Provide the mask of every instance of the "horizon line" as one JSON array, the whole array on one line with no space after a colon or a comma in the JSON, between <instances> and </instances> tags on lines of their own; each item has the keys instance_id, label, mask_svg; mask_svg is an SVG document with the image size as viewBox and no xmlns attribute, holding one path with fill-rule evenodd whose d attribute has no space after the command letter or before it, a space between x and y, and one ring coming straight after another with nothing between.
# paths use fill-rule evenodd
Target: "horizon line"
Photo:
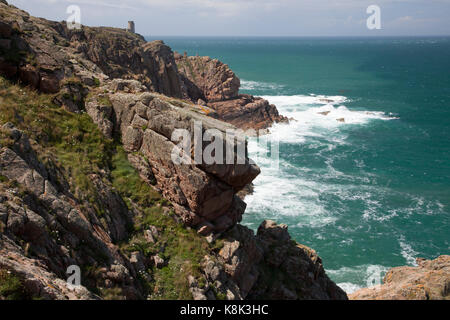
<instances>
[{"instance_id":1,"label":"horizon line","mask_svg":"<svg viewBox=\"0 0 450 320\"><path fill-rule=\"evenodd\" d=\"M218 36L212 35L148 35L137 33L145 37L169 37L190 38L194 37L201 38L388 38L403 37L407 38L430 37L450 37L450 34L441 34L415 35L216 35Z\"/></svg>"}]
</instances>

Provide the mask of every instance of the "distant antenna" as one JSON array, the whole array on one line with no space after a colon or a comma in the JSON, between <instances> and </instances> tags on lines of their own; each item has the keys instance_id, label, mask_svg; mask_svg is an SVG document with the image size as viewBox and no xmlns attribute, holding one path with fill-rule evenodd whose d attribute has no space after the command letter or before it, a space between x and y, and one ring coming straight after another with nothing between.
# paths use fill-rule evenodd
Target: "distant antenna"
<instances>
[{"instance_id":1,"label":"distant antenna","mask_svg":"<svg viewBox=\"0 0 450 320\"><path fill-rule=\"evenodd\" d=\"M128 26L127 31L133 33L135 33L135 25L134 21L128 21Z\"/></svg>"}]
</instances>

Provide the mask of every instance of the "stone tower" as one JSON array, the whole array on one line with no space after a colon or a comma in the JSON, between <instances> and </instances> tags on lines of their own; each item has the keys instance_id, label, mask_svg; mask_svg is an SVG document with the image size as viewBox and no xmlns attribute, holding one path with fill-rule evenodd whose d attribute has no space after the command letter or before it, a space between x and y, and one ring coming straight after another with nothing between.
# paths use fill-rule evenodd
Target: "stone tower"
<instances>
[{"instance_id":1,"label":"stone tower","mask_svg":"<svg viewBox=\"0 0 450 320\"><path fill-rule=\"evenodd\" d=\"M135 33L135 25L134 21L128 21L128 26L127 31L133 33Z\"/></svg>"}]
</instances>

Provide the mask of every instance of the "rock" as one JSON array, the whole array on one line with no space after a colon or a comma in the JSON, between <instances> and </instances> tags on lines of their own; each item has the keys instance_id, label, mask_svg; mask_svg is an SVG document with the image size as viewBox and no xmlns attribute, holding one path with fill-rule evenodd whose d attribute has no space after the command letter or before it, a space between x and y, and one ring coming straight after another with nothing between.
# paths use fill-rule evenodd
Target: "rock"
<instances>
[{"instance_id":1,"label":"rock","mask_svg":"<svg viewBox=\"0 0 450 320\"><path fill-rule=\"evenodd\" d=\"M5 61L5 59L1 57L0 58L0 73L8 78L16 77L18 70L17 66L13 65L9 62Z\"/></svg>"},{"instance_id":2,"label":"rock","mask_svg":"<svg viewBox=\"0 0 450 320\"><path fill-rule=\"evenodd\" d=\"M157 239L159 234L156 228L157 227L152 226L151 225L149 229L144 231L144 236L147 241L151 243L156 243Z\"/></svg>"},{"instance_id":3,"label":"rock","mask_svg":"<svg viewBox=\"0 0 450 320\"><path fill-rule=\"evenodd\" d=\"M195 121L202 123L203 131L210 128L219 129L225 142L225 132L233 127L200 114L190 105L175 105L169 100L157 95L148 93L132 94L118 92L109 96L115 116L117 129L121 131L125 151L141 154L147 158L145 162L138 159L132 162L139 171L142 178L151 171L156 182L156 187L162 191L164 196L174 204L174 210L188 226L196 227L203 223L208 222L209 228L203 228L202 233L206 234L212 231L221 232L231 227L240 220L246 205L234 194L253 180L260 172L258 167L245 158L242 164L226 164L225 154L220 163L194 165L193 159L187 155L190 159L188 164L175 164L172 160L172 153L176 145L171 141L172 133L177 129L184 129L193 136ZM206 148L208 144L204 143L202 149Z\"/></svg>"},{"instance_id":4,"label":"rock","mask_svg":"<svg viewBox=\"0 0 450 320\"><path fill-rule=\"evenodd\" d=\"M0 21L0 37L5 38L10 38L12 34L13 29L12 28L10 25L2 21Z\"/></svg>"},{"instance_id":5,"label":"rock","mask_svg":"<svg viewBox=\"0 0 450 320\"><path fill-rule=\"evenodd\" d=\"M345 118L340 118L336 119L336 121L340 122L345 123Z\"/></svg>"},{"instance_id":6,"label":"rock","mask_svg":"<svg viewBox=\"0 0 450 320\"><path fill-rule=\"evenodd\" d=\"M129 161L137 170L142 181L154 187L171 204L159 207L164 214L206 236L212 247L205 246L201 261L189 261L200 267L195 277L188 277L189 289L194 299L345 299L347 295L326 277L321 260L313 250L295 243L290 238L286 226L267 221L262 224L256 236L251 230L239 225L247 205L236 194L254 180L261 170L245 155L238 155L233 151L232 160L241 159L243 163L225 164L225 156L210 163L195 163L193 150L187 150L182 159L190 163L176 164L171 157L177 143L171 139L176 129L185 130L192 139L196 123L201 122L203 132L213 128L223 140L227 131L236 129L233 123L241 128L268 128L273 122L284 121L275 108L263 99L239 94L239 79L227 66L217 60L176 55L161 41L147 43L143 37L114 28L85 26L80 30L69 30L66 24L35 18L12 6L6 7L2 4L1 38L23 52L15 61L0 56L0 69L3 75L17 79L43 92L51 93L55 102L70 112L87 112L113 147L121 140ZM1 133L7 142L0 149L0 271L5 268L18 274L24 282L27 292L45 299L85 299L98 298L83 287L73 292L66 288L67 267L71 265L88 266L83 274L83 282L89 286L109 289L107 293L118 298L140 299L147 295L145 281L154 281L146 271L149 266L160 268L172 263L173 243L167 233L179 228L146 226L144 236L147 242L158 244L160 254L146 258L141 251L132 252L128 259L123 250L137 234L132 233L133 218L145 217L148 211L131 196L126 203L112 185L113 175L109 153L100 161L93 161L91 169L84 172L80 183L76 168L62 166L61 158L46 151L46 134L32 139L9 123L2 126ZM179 73L177 63L181 61L192 63L193 69L184 66ZM212 142L202 141L199 149L205 152ZM16 119L24 129L29 119ZM240 142L246 152L246 140L241 138ZM153 250L157 245L143 244Z\"/></svg>"},{"instance_id":7,"label":"rock","mask_svg":"<svg viewBox=\"0 0 450 320\"><path fill-rule=\"evenodd\" d=\"M237 127L245 130L252 129L258 130L267 128L276 122L287 122L286 118L279 115L278 111L274 105L270 105L268 101L248 95L239 95L240 80L228 66L217 60L206 57L193 57L183 56L179 55L175 55L177 64L190 99L200 105L206 105L216 111L209 115L234 125Z\"/></svg>"},{"instance_id":8,"label":"rock","mask_svg":"<svg viewBox=\"0 0 450 320\"><path fill-rule=\"evenodd\" d=\"M257 282L248 294L249 297L259 299L263 298L274 299L313 299L326 300L331 299L346 300L347 296L345 292L329 279L324 270L321 259L317 255L315 251L305 246L298 244L291 240L286 225L278 225L272 221L264 221L258 229L257 238L257 242L262 249L265 268L259 268L260 275ZM277 286L269 286L272 277L280 277ZM273 271L267 274L267 267Z\"/></svg>"},{"instance_id":9,"label":"rock","mask_svg":"<svg viewBox=\"0 0 450 320\"><path fill-rule=\"evenodd\" d=\"M2 126L2 133L8 133L12 140L12 145L0 148L0 175L18 183L23 188L20 192L14 187L3 188L3 184L0 180L0 202L1 221L6 223L6 229L0 240L1 257L9 257L4 265L12 268L23 276L26 284L33 284L26 290L41 297L51 299L64 299L68 296L77 299L73 294L66 294L64 288L57 288L59 281L65 285L66 281L57 277L65 277L66 268L70 265L97 264L107 264L114 260L114 264L98 274L98 281L109 278L115 286L122 284L133 284L135 280L129 270L124 266L125 262L111 241L121 241L128 235L126 228L130 221L130 216L126 205L107 182L92 174L92 186L98 194L97 203L104 211L105 221L104 226L98 221L92 208L86 206L81 212L78 204L68 188L67 182L56 176L39 161L26 134L9 123ZM27 243L25 249L16 248L15 240ZM46 286L50 282L58 291L42 289L42 285ZM79 248L73 256L69 248ZM136 296L136 292L130 290L129 297ZM30 260L24 255L33 255L35 260ZM89 299L85 294L79 297ZM58 292L65 292L63 297ZM0 270L3 265L0 260ZM59 180L58 185L53 184ZM39 279L35 278L39 273Z\"/></svg>"},{"instance_id":10,"label":"rock","mask_svg":"<svg viewBox=\"0 0 450 320\"><path fill-rule=\"evenodd\" d=\"M238 94L240 83L239 78L231 71L229 67L216 59L212 59L208 57L190 57L178 55L176 61L179 70L184 77L183 80L187 86L190 96L193 101L204 100L211 102L221 101L235 98ZM196 96L193 86L194 86L200 90L200 96Z\"/></svg>"},{"instance_id":11,"label":"rock","mask_svg":"<svg viewBox=\"0 0 450 320\"><path fill-rule=\"evenodd\" d=\"M398 267L390 269L384 277L384 284L368 288L361 289L348 296L353 300L446 300L450 299L450 256L444 255L433 260L417 259L418 267Z\"/></svg>"},{"instance_id":12,"label":"rock","mask_svg":"<svg viewBox=\"0 0 450 320\"><path fill-rule=\"evenodd\" d=\"M197 288L192 288L190 289L193 299L194 300L199 301L204 300L208 300L205 294L204 290Z\"/></svg>"},{"instance_id":13,"label":"rock","mask_svg":"<svg viewBox=\"0 0 450 320\"><path fill-rule=\"evenodd\" d=\"M106 138L111 139L113 138L114 125L112 116L113 114L113 110L111 106L102 104L100 101L107 99L104 95L100 95L92 98L85 103L85 108L88 114L95 123L96 123L100 130Z\"/></svg>"},{"instance_id":14,"label":"rock","mask_svg":"<svg viewBox=\"0 0 450 320\"><path fill-rule=\"evenodd\" d=\"M19 77L21 81L25 84L32 86L34 88L39 88L40 76L39 72L32 66L28 64L24 66L19 69Z\"/></svg>"},{"instance_id":15,"label":"rock","mask_svg":"<svg viewBox=\"0 0 450 320\"><path fill-rule=\"evenodd\" d=\"M114 79L108 84L108 89L114 92L123 91L129 93L135 93L144 92L146 91L146 87L142 85L142 83L136 80Z\"/></svg>"},{"instance_id":16,"label":"rock","mask_svg":"<svg viewBox=\"0 0 450 320\"><path fill-rule=\"evenodd\" d=\"M59 80L55 77L51 75L41 75L41 78L39 84L39 90L43 92L44 93L56 93L60 90L59 84Z\"/></svg>"},{"instance_id":17,"label":"rock","mask_svg":"<svg viewBox=\"0 0 450 320\"><path fill-rule=\"evenodd\" d=\"M214 229L214 225L211 225L213 224L206 222L204 222L198 226L198 234L205 236L207 236L212 233L212 232Z\"/></svg>"},{"instance_id":18,"label":"rock","mask_svg":"<svg viewBox=\"0 0 450 320\"><path fill-rule=\"evenodd\" d=\"M269 241L273 240L274 241L278 241L287 242L290 240L290 236L288 232L288 229L287 225L283 224L278 225L277 223L271 220L266 220L261 223L261 224L258 229L258 236L263 239L265 239Z\"/></svg>"},{"instance_id":19,"label":"rock","mask_svg":"<svg viewBox=\"0 0 450 320\"><path fill-rule=\"evenodd\" d=\"M108 28L92 28L84 27L82 32L68 31L68 37L71 43L80 43L76 50L83 53L86 58L94 62L105 74L114 79L121 78L132 80L137 80L151 90L170 96L181 98L185 95L183 88L177 69L173 54L170 48L161 41L146 42L144 38L136 34L128 33L123 30ZM140 84L139 87L134 87L130 92L143 89Z\"/></svg>"},{"instance_id":20,"label":"rock","mask_svg":"<svg viewBox=\"0 0 450 320\"><path fill-rule=\"evenodd\" d=\"M132 254L131 252L130 262L134 267L136 271L141 272L146 270L145 263L145 259L143 255L139 252L133 252Z\"/></svg>"},{"instance_id":21,"label":"rock","mask_svg":"<svg viewBox=\"0 0 450 320\"><path fill-rule=\"evenodd\" d=\"M70 81L72 82L67 82L62 84L61 88L58 95L52 101L58 105L63 106L66 110L71 112L78 113L85 109L85 99L88 94L88 91L81 82Z\"/></svg>"},{"instance_id":22,"label":"rock","mask_svg":"<svg viewBox=\"0 0 450 320\"><path fill-rule=\"evenodd\" d=\"M145 230L144 232L144 236L147 242L152 243L156 243L156 242L150 230Z\"/></svg>"},{"instance_id":23,"label":"rock","mask_svg":"<svg viewBox=\"0 0 450 320\"><path fill-rule=\"evenodd\" d=\"M240 95L232 100L230 100L208 103L208 106L215 110L217 115L216 118L226 122L228 122L244 130L250 130L248 129L259 130L270 127L274 123L283 122L287 122L286 118L279 115L278 111L274 105L272 105L266 100L248 95Z\"/></svg>"},{"instance_id":24,"label":"rock","mask_svg":"<svg viewBox=\"0 0 450 320\"><path fill-rule=\"evenodd\" d=\"M11 40L9 39L0 39L0 48L4 50L9 51L11 48Z\"/></svg>"},{"instance_id":25,"label":"rock","mask_svg":"<svg viewBox=\"0 0 450 320\"><path fill-rule=\"evenodd\" d=\"M154 266L159 269L162 269L160 268L164 267L165 263L164 259L162 259L159 255L155 255L151 257L151 261L152 261Z\"/></svg>"}]
</instances>

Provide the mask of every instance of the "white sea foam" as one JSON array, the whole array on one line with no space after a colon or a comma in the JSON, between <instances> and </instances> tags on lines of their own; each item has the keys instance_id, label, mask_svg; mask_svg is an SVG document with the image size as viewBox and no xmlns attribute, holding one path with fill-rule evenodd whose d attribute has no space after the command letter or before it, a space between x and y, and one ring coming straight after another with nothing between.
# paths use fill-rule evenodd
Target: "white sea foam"
<instances>
[{"instance_id":1,"label":"white sea foam","mask_svg":"<svg viewBox=\"0 0 450 320\"><path fill-rule=\"evenodd\" d=\"M342 283L337 283L338 286L342 289L348 294L351 294L364 287L357 285L353 283L348 282L344 282Z\"/></svg>"},{"instance_id":2,"label":"white sea foam","mask_svg":"<svg viewBox=\"0 0 450 320\"><path fill-rule=\"evenodd\" d=\"M245 200L248 206L247 214L265 212L267 218L274 218L282 216L287 217L291 217L295 216L298 225L307 225L313 228L317 228L334 222L336 218L325 209L319 198L323 188L320 183L299 177L286 174L280 175L277 169L272 167L270 161L258 161L263 173L254 182L254 194L247 196ZM278 216L267 216L268 208ZM284 168L290 165L283 161L280 166Z\"/></svg>"},{"instance_id":3,"label":"white sea foam","mask_svg":"<svg viewBox=\"0 0 450 320\"><path fill-rule=\"evenodd\" d=\"M279 90L283 88L285 86L274 83L261 82L246 80L241 80L241 84L240 89L243 90Z\"/></svg>"},{"instance_id":4,"label":"white sea foam","mask_svg":"<svg viewBox=\"0 0 450 320\"><path fill-rule=\"evenodd\" d=\"M371 287L377 285L382 284L384 276L389 269L389 267L378 265L364 264L366 265L362 265L353 267L343 267L339 269L335 270L326 270L327 274L348 294L350 294L361 288L366 287ZM350 282L346 279L354 279L354 282Z\"/></svg>"},{"instance_id":5,"label":"white sea foam","mask_svg":"<svg viewBox=\"0 0 450 320\"><path fill-rule=\"evenodd\" d=\"M345 143L346 136L344 132L340 132L340 128L344 128L349 125L362 125L374 120L391 120L396 118L387 115L383 112L375 111L370 111L350 110L343 103L349 102L348 98L341 96L303 95L297 95L293 96L263 96L263 98L276 105L281 114L291 119L290 124L280 124L274 125L271 129L271 133L283 142L290 143L304 143L309 138L325 139L329 142L328 147L333 149L335 144L340 144Z\"/></svg>"},{"instance_id":6,"label":"white sea foam","mask_svg":"<svg viewBox=\"0 0 450 320\"><path fill-rule=\"evenodd\" d=\"M329 104L333 105L340 104L350 100L343 96L333 96L315 95L309 94L311 95L303 95L281 96L261 96L265 99L271 103L276 105L279 108L283 108L288 106L309 105L325 105Z\"/></svg>"},{"instance_id":7,"label":"white sea foam","mask_svg":"<svg viewBox=\"0 0 450 320\"><path fill-rule=\"evenodd\" d=\"M411 245L407 243L404 236L403 235L399 237L399 242L401 249L401 254L405 259L408 265L415 266L417 266L416 258L418 254L411 246Z\"/></svg>"},{"instance_id":8,"label":"white sea foam","mask_svg":"<svg viewBox=\"0 0 450 320\"><path fill-rule=\"evenodd\" d=\"M389 192L388 187L379 189L377 184L370 184L377 176L343 173L335 165L335 161L339 161L339 153L331 152L336 148L347 144L348 128L364 129L362 127L372 121L390 120L395 118L378 111L351 110L343 104L350 102L345 96L326 96L309 94L311 95L279 96L263 96L271 103L275 104L282 115L295 119L288 124L275 124L270 131L270 136L279 140L281 144L301 144L303 148L311 149L323 166L316 168L293 166L286 155L281 155L278 168L272 166L272 159L259 155L268 151L265 143L257 143L255 138L250 138L249 149L250 157L258 156L256 161L263 171L254 182L255 188L253 194L246 197L248 215L262 215L262 218L283 221L283 217L290 221L292 227L317 229L316 238L324 237L321 231L325 226L336 224L336 230L348 234L359 227L354 226L348 230L339 230L340 226L336 223L340 216L339 210L346 209L336 206L331 209L328 202L331 197L342 203L353 201L361 202L364 207L362 219L368 220L381 218L377 213L382 205L377 196L380 192ZM353 268L342 268L338 270L327 270L334 281L338 283L349 293L358 289L380 283L388 267L373 265L363 265ZM340 242L340 245L352 246L351 238ZM364 171L365 164L359 161L356 166ZM391 218L397 213L392 213Z\"/></svg>"},{"instance_id":9,"label":"white sea foam","mask_svg":"<svg viewBox=\"0 0 450 320\"><path fill-rule=\"evenodd\" d=\"M344 125L365 123L372 119L391 119L381 112L359 111L351 111L341 104L349 101L345 96L297 95L295 96L266 96L262 97L277 105L281 114L296 119L288 124L276 124L271 129L271 139L278 139L280 143L303 144L309 148L318 148L317 154L324 158L324 162L327 166L327 170L321 170L318 177L307 168L296 168L292 170L292 165L281 157L279 166L273 167L273 160L265 155L268 151L266 143L257 143L256 138L250 139L249 148L250 156L262 169L261 175L254 181L255 187L255 194L245 197L248 205L247 213L272 212L279 216L296 216L297 227L305 226L317 228L334 223L337 219L334 212L329 212L326 208L326 202L320 198L323 193L336 194L344 192L346 197L354 196L358 177L346 175L335 168L330 153L336 146L346 144L347 134L339 129ZM352 184L345 188L341 185L323 184L323 179L337 179L341 181L348 181ZM367 215L371 216L380 205L374 201L367 206ZM297 172L294 176L289 171ZM345 122L337 121L343 118Z\"/></svg>"}]
</instances>

